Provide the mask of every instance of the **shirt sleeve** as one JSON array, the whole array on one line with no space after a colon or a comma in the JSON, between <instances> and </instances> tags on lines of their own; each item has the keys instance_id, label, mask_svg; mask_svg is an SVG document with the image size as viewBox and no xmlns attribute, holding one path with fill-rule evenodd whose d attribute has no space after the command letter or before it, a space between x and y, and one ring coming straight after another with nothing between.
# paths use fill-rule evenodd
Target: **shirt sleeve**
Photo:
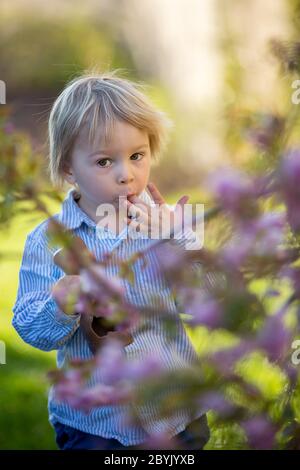
<instances>
[{"instance_id":1,"label":"shirt sleeve","mask_svg":"<svg viewBox=\"0 0 300 470\"><path fill-rule=\"evenodd\" d=\"M64 345L73 335L79 326L80 314L67 315L59 308L51 293L51 287L58 281L61 276L62 271L57 267L53 261L52 255L46 243L40 241L34 238L29 235L26 241L19 274L19 284L16 301L13 310L14 314L12 324L22 339L27 343L35 347L44 351L48 351L58 349Z\"/></svg>"}]
</instances>

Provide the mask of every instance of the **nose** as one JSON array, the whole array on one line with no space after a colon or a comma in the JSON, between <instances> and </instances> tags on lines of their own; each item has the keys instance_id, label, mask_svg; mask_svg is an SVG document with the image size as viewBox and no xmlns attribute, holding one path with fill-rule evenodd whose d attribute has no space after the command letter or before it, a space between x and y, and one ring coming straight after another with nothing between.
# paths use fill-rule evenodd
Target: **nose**
<instances>
[{"instance_id":1,"label":"nose","mask_svg":"<svg viewBox=\"0 0 300 470\"><path fill-rule=\"evenodd\" d=\"M127 165L122 165L118 175L118 183L121 184L130 184L133 180L134 179L132 173L130 169Z\"/></svg>"}]
</instances>

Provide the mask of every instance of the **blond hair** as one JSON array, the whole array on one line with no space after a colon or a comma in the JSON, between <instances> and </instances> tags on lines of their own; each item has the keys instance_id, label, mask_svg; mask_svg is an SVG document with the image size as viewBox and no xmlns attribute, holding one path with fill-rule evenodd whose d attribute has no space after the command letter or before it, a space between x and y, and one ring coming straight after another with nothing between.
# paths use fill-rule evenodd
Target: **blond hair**
<instances>
[{"instance_id":1,"label":"blond hair","mask_svg":"<svg viewBox=\"0 0 300 470\"><path fill-rule=\"evenodd\" d=\"M69 163L74 144L82 128L87 125L89 131L88 136L91 143L99 130L105 143L111 138L115 120L123 120L139 129L146 131L148 135L152 160L157 161L167 141L169 129L173 127L172 121L160 110L153 105L145 94L146 85L132 81L117 75L118 70L101 73L93 70L73 79L69 82L53 104L50 114L48 128L49 162L48 168L52 183L62 189L64 182L64 163Z\"/></svg>"}]
</instances>

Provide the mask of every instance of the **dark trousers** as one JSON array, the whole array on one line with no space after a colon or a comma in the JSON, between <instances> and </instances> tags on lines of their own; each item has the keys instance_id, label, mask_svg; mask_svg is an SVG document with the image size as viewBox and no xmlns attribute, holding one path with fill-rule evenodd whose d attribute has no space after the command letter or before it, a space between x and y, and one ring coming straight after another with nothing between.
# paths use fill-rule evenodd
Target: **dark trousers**
<instances>
[{"instance_id":1,"label":"dark trousers","mask_svg":"<svg viewBox=\"0 0 300 470\"><path fill-rule=\"evenodd\" d=\"M125 450L140 449L140 446L125 446L115 439L109 439L94 435L89 434L63 424L57 421L54 425L56 436L56 442L60 450ZM179 433L176 437L179 442L179 449L190 450L201 450L208 441L210 436L206 415L204 415L189 424L185 430Z\"/></svg>"}]
</instances>

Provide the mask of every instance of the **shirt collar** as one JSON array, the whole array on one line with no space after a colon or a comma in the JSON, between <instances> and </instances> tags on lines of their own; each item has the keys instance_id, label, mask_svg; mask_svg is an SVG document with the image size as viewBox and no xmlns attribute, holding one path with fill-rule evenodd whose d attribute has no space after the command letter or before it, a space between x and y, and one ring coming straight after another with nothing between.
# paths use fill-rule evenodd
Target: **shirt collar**
<instances>
[{"instance_id":1,"label":"shirt collar","mask_svg":"<svg viewBox=\"0 0 300 470\"><path fill-rule=\"evenodd\" d=\"M58 215L58 220L68 229L74 229L80 226L84 222L90 226L96 226L95 222L83 211L81 209L78 205L75 200L78 196L78 192L74 188L70 188L62 204L61 212Z\"/></svg>"},{"instance_id":2,"label":"shirt collar","mask_svg":"<svg viewBox=\"0 0 300 470\"><path fill-rule=\"evenodd\" d=\"M62 204L62 209L58 215L58 219L66 228L71 230L79 227L84 222L89 226L95 228L96 224L79 206L76 202L76 199L80 196L77 190L73 188L70 188ZM139 197L142 201L151 206L155 205L154 201L150 195L146 190L143 190Z\"/></svg>"}]
</instances>

